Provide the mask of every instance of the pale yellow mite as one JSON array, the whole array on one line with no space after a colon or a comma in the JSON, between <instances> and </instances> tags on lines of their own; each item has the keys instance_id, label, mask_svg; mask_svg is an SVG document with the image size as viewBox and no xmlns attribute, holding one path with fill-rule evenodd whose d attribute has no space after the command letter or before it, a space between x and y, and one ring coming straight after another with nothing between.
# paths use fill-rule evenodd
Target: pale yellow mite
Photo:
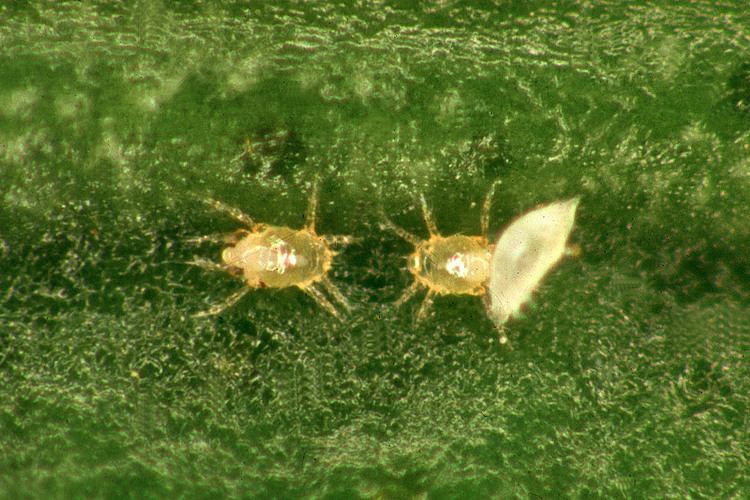
<instances>
[{"instance_id":1,"label":"pale yellow mite","mask_svg":"<svg viewBox=\"0 0 750 500\"><path fill-rule=\"evenodd\" d=\"M227 272L242 279L245 286L233 294L224 302L196 315L201 316L215 315L234 305L250 290L260 288L277 288L296 287L303 291L334 316L339 317L338 311L321 290L319 286L347 310L351 309L348 301L327 276L336 252L331 249L331 245L350 243L351 238L344 236L321 236L315 232L315 221L317 206L317 191L314 187L310 196L305 227L300 229L256 223L247 215L235 208L215 200L206 200L216 210L226 213L245 225L247 229L240 229L232 233L207 236L191 239L191 242L200 243L208 241L229 244L221 253L221 263L196 258L190 263L209 270Z\"/></svg>"},{"instance_id":2,"label":"pale yellow mite","mask_svg":"<svg viewBox=\"0 0 750 500\"><path fill-rule=\"evenodd\" d=\"M490 277L492 249L486 237L489 221L489 213L492 199L497 182L490 189L485 199L481 216L481 236L454 235L445 237L440 235L424 197L420 197L422 212L429 234L428 240L422 240L402 228L395 225L383 214L383 218L387 227L404 239L414 245L414 250L408 259L408 269L414 277L414 281L395 304L400 305L406 302L421 288L426 288L427 292L417 314L418 322L426 317L431 307L435 295L461 294L475 296L485 295L485 287Z\"/></svg>"}]
</instances>

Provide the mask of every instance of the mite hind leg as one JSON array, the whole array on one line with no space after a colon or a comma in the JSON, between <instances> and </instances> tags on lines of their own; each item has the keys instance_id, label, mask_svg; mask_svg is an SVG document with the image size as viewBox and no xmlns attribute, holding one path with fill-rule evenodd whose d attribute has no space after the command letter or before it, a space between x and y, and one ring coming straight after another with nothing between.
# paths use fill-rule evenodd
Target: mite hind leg
<instances>
[{"instance_id":1,"label":"mite hind leg","mask_svg":"<svg viewBox=\"0 0 750 500\"><path fill-rule=\"evenodd\" d=\"M212 307L206 311L194 314L193 317L203 317L215 315L220 313L236 304L246 294L247 294L250 289L249 287L244 287L239 290L231 295L223 302Z\"/></svg>"}]
</instances>

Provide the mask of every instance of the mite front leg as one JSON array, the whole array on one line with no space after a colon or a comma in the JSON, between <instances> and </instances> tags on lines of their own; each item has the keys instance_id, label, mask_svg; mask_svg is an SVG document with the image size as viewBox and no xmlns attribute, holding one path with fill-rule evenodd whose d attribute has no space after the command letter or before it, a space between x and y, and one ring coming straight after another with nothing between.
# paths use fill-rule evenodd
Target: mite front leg
<instances>
[{"instance_id":1,"label":"mite front leg","mask_svg":"<svg viewBox=\"0 0 750 500\"><path fill-rule=\"evenodd\" d=\"M320 279L323 285L330 295L332 295L347 311L351 311L352 308L349 302L346 298L334 284L325 275Z\"/></svg>"},{"instance_id":2,"label":"mite front leg","mask_svg":"<svg viewBox=\"0 0 750 500\"><path fill-rule=\"evenodd\" d=\"M489 226L489 222L491 207L495 191L497 186L501 184L500 180L493 182L486 196L483 204L480 222L481 224L481 236L486 238L488 235Z\"/></svg>"},{"instance_id":3,"label":"mite front leg","mask_svg":"<svg viewBox=\"0 0 750 500\"><path fill-rule=\"evenodd\" d=\"M309 285L305 287L300 287L300 289L316 301L318 304L324 308L335 317L340 320L340 316L338 312L328 299L316 288L312 285Z\"/></svg>"},{"instance_id":4,"label":"mite front leg","mask_svg":"<svg viewBox=\"0 0 750 500\"><path fill-rule=\"evenodd\" d=\"M315 229L316 217L318 202L318 185L316 180L313 184L311 191L306 214L306 221L305 228L312 233L315 234Z\"/></svg>"},{"instance_id":5,"label":"mite front leg","mask_svg":"<svg viewBox=\"0 0 750 500\"><path fill-rule=\"evenodd\" d=\"M426 295L418 311L417 316L417 322L423 321L431 310L435 293L431 290L429 290Z\"/></svg>"},{"instance_id":6,"label":"mite front leg","mask_svg":"<svg viewBox=\"0 0 750 500\"><path fill-rule=\"evenodd\" d=\"M195 314L194 313L193 317L203 317L210 316L218 314L231 307L239 301L251 289L248 287L244 287L239 290L231 295L222 303L216 305L210 308L209 310Z\"/></svg>"},{"instance_id":7,"label":"mite front leg","mask_svg":"<svg viewBox=\"0 0 750 500\"><path fill-rule=\"evenodd\" d=\"M330 246L345 245L360 243L363 238L346 235L326 235L322 237L326 243Z\"/></svg>"},{"instance_id":8,"label":"mite front leg","mask_svg":"<svg viewBox=\"0 0 750 500\"><path fill-rule=\"evenodd\" d=\"M243 212L236 208L217 200L211 199L210 198L203 201L206 203L217 211L224 213L230 216L243 224L250 229L253 229L257 227L252 218Z\"/></svg>"},{"instance_id":9,"label":"mite front leg","mask_svg":"<svg viewBox=\"0 0 750 500\"><path fill-rule=\"evenodd\" d=\"M195 258L191 261L189 261L185 264L197 266L209 271L224 272L229 272L229 269L225 266L209 260L201 258Z\"/></svg>"},{"instance_id":10,"label":"mite front leg","mask_svg":"<svg viewBox=\"0 0 750 500\"><path fill-rule=\"evenodd\" d=\"M416 292L421 288L421 284L416 280L412 282L409 288L404 291L401 296L394 304L397 307L399 307L411 299Z\"/></svg>"},{"instance_id":11,"label":"mite front leg","mask_svg":"<svg viewBox=\"0 0 750 500\"><path fill-rule=\"evenodd\" d=\"M440 234L437 229L437 227L433 217L431 211L428 206L425 198L423 194L420 194L420 199L423 215L424 220L428 230L431 237L434 236L439 236Z\"/></svg>"},{"instance_id":12,"label":"mite front leg","mask_svg":"<svg viewBox=\"0 0 750 500\"><path fill-rule=\"evenodd\" d=\"M233 245L249 234L246 230L241 229L230 233L216 233L208 235L196 237L186 238L185 241L191 244L200 244L208 242L219 244L228 244Z\"/></svg>"},{"instance_id":13,"label":"mite front leg","mask_svg":"<svg viewBox=\"0 0 750 500\"><path fill-rule=\"evenodd\" d=\"M388 218L381 209L380 214L382 221L381 225L381 229L387 228L406 241L410 243L416 248L421 242L419 238L411 233L396 225Z\"/></svg>"}]
</instances>

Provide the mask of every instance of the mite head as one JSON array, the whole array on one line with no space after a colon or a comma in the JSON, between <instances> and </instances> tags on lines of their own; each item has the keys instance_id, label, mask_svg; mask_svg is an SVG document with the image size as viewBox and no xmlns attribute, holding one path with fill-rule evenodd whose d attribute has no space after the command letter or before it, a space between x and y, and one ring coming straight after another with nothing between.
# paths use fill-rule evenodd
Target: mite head
<instances>
[{"instance_id":1,"label":"mite head","mask_svg":"<svg viewBox=\"0 0 750 500\"><path fill-rule=\"evenodd\" d=\"M244 245L241 242L234 246L225 248L222 252L222 260L227 266L242 270L245 275L253 275L268 270L275 260L275 256L271 249L267 247L259 245Z\"/></svg>"},{"instance_id":2,"label":"mite head","mask_svg":"<svg viewBox=\"0 0 750 500\"><path fill-rule=\"evenodd\" d=\"M409 255L407 263L407 268L409 272L416 276L423 275L427 272L430 267L432 248L429 240L417 242L415 245L414 251Z\"/></svg>"}]
</instances>

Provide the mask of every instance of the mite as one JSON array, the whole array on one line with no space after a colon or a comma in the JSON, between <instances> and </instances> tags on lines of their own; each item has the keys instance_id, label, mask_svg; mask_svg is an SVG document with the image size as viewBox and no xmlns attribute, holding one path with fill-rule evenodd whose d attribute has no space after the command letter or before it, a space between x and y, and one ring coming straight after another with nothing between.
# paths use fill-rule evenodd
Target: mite
<instances>
[{"instance_id":1,"label":"mite","mask_svg":"<svg viewBox=\"0 0 750 500\"><path fill-rule=\"evenodd\" d=\"M429 312L435 295L461 294L475 296L484 296L491 271L491 256L492 250L486 236L488 228L491 203L497 183L494 183L486 195L481 214L481 236L456 235L448 236L440 235L424 196L420 196L423 217L429 233L429 239L423 240L391 222L385 214L381 214L386 227L414 246L414 250L408 258L408 269L415 279L411 285L395 303L401 305L408 301L420 288L426 288L427 292L417 313L417 321L423 320Z\"/></svg>"},{"instance_id":2,"label":"mite","mask_svg":"<svg viewBox=\"0 0 750 500\"><path fill-rule=\"evenodd\" d=\"M301 229L257 223L249 216L235 208L215 200L205 200L211 207L232 217L246 227L228 234L211 235L190 239L194 243L210 242L227 244L221 254L221 263L198 258L189 263L208 270L226 272L243 280L244 286L223 302L195 315L200 317L218 314L235 304L250 290L261 288L279 288L296 287L308 295L336 318L340 318L339 312L323 292L321 288L347 310L352 310L349 302L327 276L336 252L331 249L332 245L351 243L351 238L347 236L324 236L316 234L315 225L317 206L317 190L315 186L310 193L305 226Z\"/></svg>"}]
</instances>

